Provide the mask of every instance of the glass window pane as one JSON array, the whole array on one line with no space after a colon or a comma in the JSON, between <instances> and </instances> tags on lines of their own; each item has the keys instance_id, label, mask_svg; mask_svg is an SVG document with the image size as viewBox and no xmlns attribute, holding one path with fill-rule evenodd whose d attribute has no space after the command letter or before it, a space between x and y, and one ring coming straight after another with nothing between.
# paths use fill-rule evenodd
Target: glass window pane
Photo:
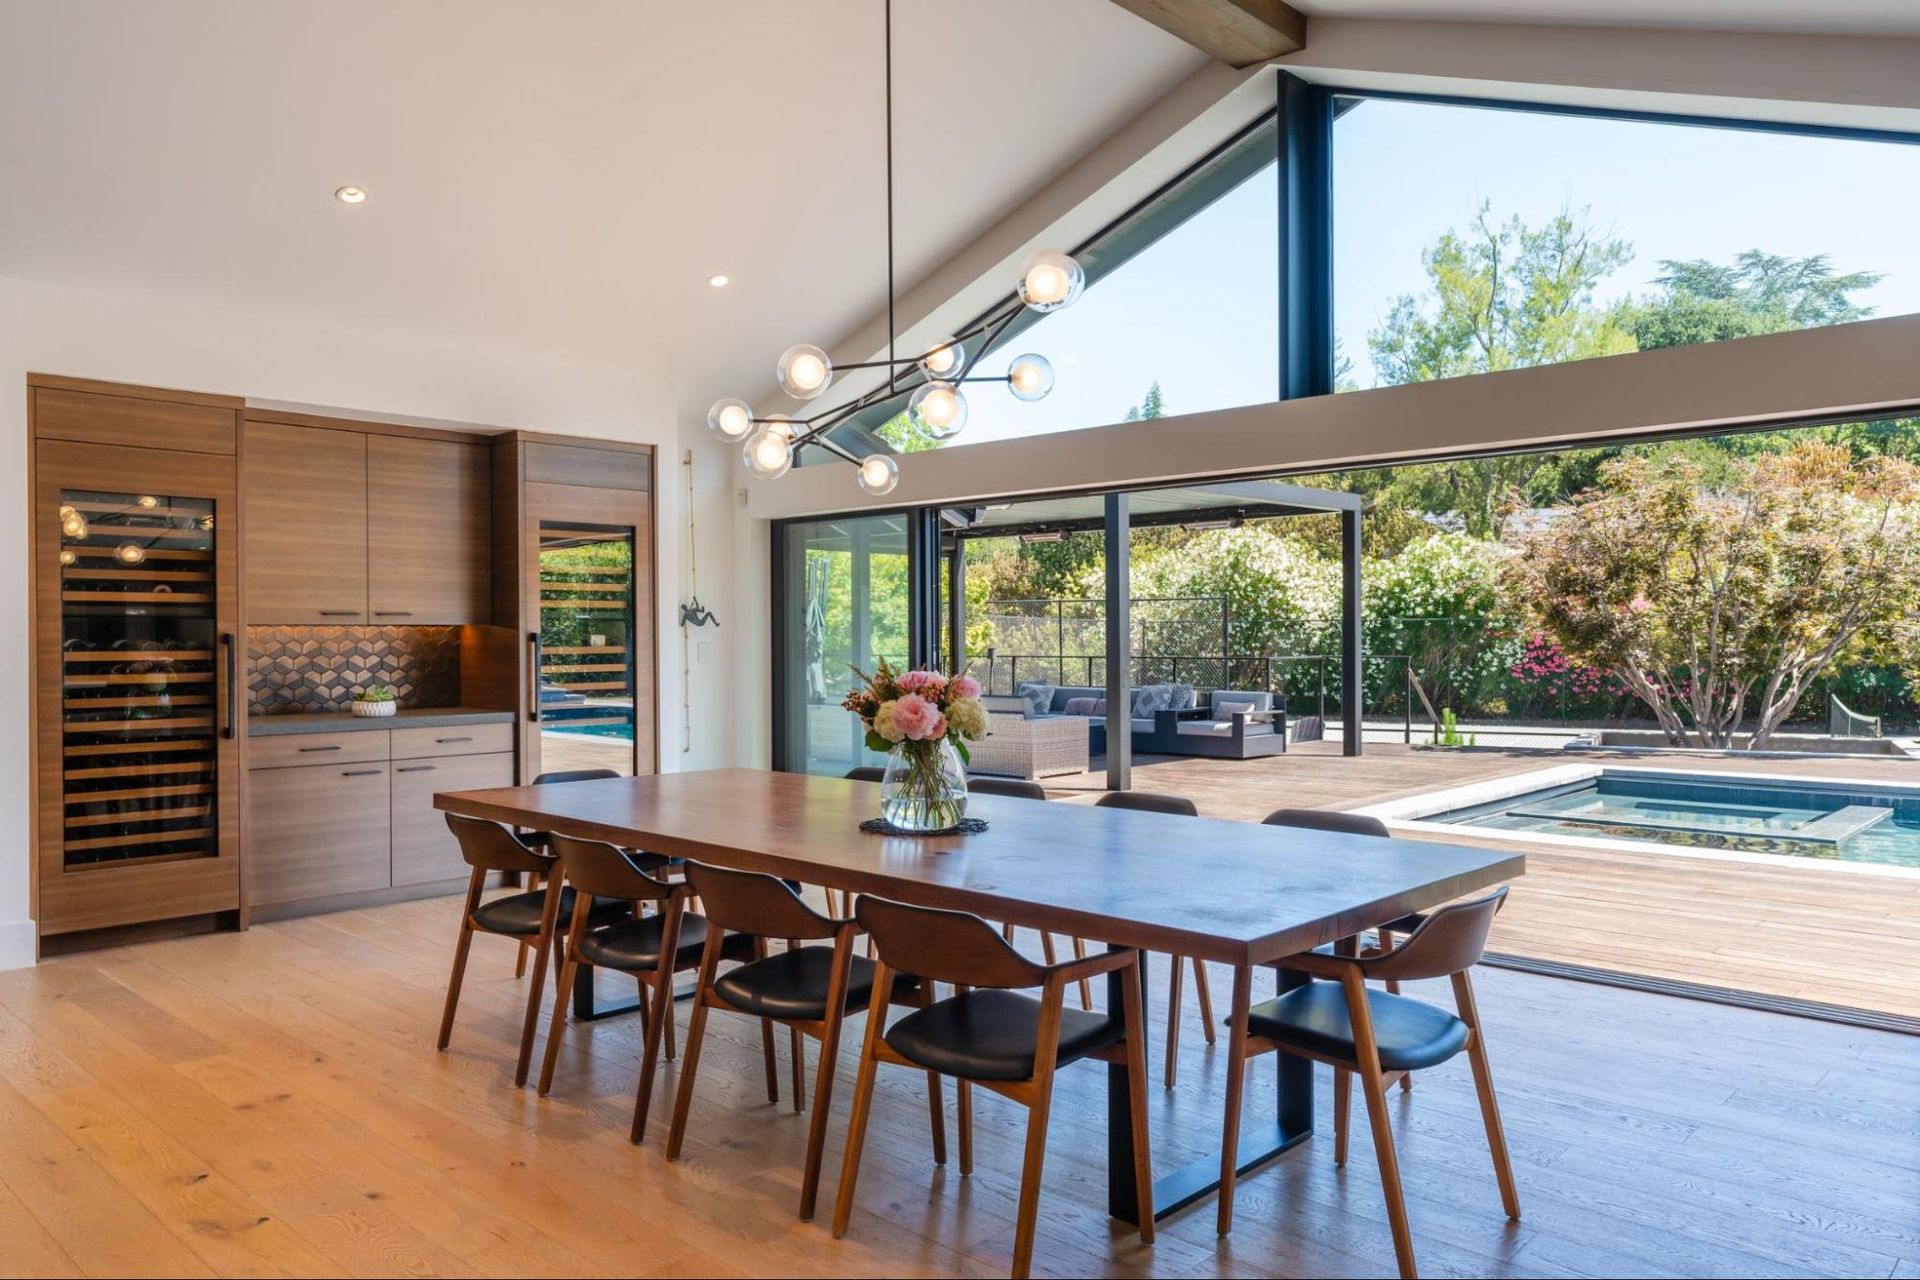
<instances>
[{"instance_id":1,"label":"glass window pane","mask_svg":"<svg viewBox=\"0 0 1920 1280\"><path fill-rule=\"evenodd\" d=\"M542 773L605 767L626 776L635 773L633 528L543 519L540 528L541 666L539 687Z\"/></svg>"},{"instance_id":2,"label":"glass window pane","mask_svg":"<svg viewBox=\"0 0 1920 1280\"><path fill-rule=\"evenodd\" d=\"M1912 209L1920 194L1920 146L1789 133L1365 98L1346 101L1335 128L1335 307L1341 389L1396 384L1920 311L1920 238L1912 235Z\"/></svg>"}]
</instances>

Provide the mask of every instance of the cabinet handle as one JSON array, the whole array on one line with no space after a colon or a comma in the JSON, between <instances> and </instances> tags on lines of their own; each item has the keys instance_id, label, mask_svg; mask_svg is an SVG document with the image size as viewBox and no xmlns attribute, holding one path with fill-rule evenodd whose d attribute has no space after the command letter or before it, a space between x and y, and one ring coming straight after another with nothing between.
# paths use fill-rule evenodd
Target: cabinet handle
<instances>
[{"instance_id":1,"label":"cabinet handle","mask_svg":"<svg viewBox=\"0 0 1920 1280\"><path fill-rule=\"evenodd\" d=\"M342 750L342 746L338 744L330 745L300 747L296 749L298 753L310 753Z\"/></svg>"},{"instance_id":2,"label":"cabinet handle","mask_svg":"<svg viewBox=\"0 0 1920 1280\"><path fill-rule=\"evenodd\" d=\"M342 777L377 776L385 772L380 769L370 769L366 770L343 771Z\"/></svg>"},{"instance_id":3,"label":"cabinet handle","mask_svg":"<svg viewBox=\"0 0 1920 1280\"><path fill-rule=\"evenodd\" d=\"M540 633L535 631L528 634L528 641L531 653L530 686L531 690L527 714L529 720L536 723L541 720L540 697L541 668L543 660Z\"/></svg>"},{"instance_id":4,"label":"cabinet handle","mask_svg":"<svg viewBox=\"0 0 1920 1280\"><path fill-rule=\"evenodd\" d=\"M435 738L436 744L444 744L469 742L474 739L470 736L459 736L455 737Z\"/></svg>"},{"instance_id":5,"label":"cabinet handle","mask_svg":"<svg viewBox=\"0 0 1920 1280\"><path fill-rule=\"evenodd\" d=\"M379 617L411 617L415 615L410 611L374 611L374 616Z\"/></svg>"},{"instance_id":6,"label":"cabinet handle","mask_svg":"<svg viewBox=\"0 0 1920 1280\"><path fill-rule=\"evenodd\" d=\"M235 739L237 730L237 664L235 638L232 633L221 633L220 641L224 649L226 661L226 724L221 737L230 740Z\"/></svg>"},{"instance_id":7,"label":"cabinet handle","mask_svg":"<svg viewBox=\"0 0 1920 1280\"><path fill-rule=\"evenodd\" d=\"M359 610L318 610L319 616L328 617L353 617L357 616L362 612Z\"/></svg>"},{"instance_id":8,"label":"cabinet handle","mask_svg":"<svg viewBox=\"0 0 1920 1280\"><path fill-rule=\"evenodd\" d=\"M402 772L435 771L438 766L428 765L410 766L397 768L395 772Z\"/></svg>"}]
</instances>

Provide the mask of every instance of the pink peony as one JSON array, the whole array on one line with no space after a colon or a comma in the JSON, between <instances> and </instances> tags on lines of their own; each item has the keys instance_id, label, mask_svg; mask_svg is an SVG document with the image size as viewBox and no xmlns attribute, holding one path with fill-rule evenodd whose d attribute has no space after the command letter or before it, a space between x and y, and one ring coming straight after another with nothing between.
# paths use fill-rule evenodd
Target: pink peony
<instances>
[{"instance_id":1,"label":"pink peony","mask_svg":"<svg viewBox=\"0 0 1920 1280\"><path fill-rule=\"evenodd\" d=\"M934 739L945 733L945 718L933 703L915 693L907 693L893 703L893 723L907 741L922 741Z\"/></svg>"},{"instance_id":2,"label":"pink peony","mask_svg":"<svg viewBox=\"0 0 1920 1280\"><path fill-rule=\"evenodd\" d=\"M978 681L967 675L961 675L954 678L951 683L951 692L955 698L967 699L980 697L981 687Z\"/></svg>"},{"instance_id":3,"label":"pink peony","mask_svg":"<svg viewBox=\"0 0 1920 1280\"><path fill-rule=\"evenodd\" d=\"M936 693L945 687L946 681L944 677L935 672L917 670L907 672L898 678L897 685L904 694L924 690Z\"/></svg>"}]
</instances>

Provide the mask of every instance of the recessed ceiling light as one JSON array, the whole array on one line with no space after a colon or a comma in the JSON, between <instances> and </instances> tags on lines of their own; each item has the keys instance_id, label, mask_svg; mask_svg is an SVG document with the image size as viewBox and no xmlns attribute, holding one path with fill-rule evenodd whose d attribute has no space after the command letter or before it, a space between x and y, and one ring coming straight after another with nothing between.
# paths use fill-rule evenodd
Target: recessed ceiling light
<instances>
[{"instance_id":1,"label":"recessed ceiling light","mask_svg":"<svg viewBox=\"0 0 1920 1280\"><path fill-rule=\"evenodd\" d=\"M366 190L357 186L347 185L337 189L334 194L335 198L342 203L353 205L364 203L368 197Z\"/></svg>"},{"instance_id":2,"label":"recessed ceiling light","mask_svg":"<svg viewBox=\"0 0 1920 1280\"><path fill-rule=\"evenodd\" d=\"M724 273L717 273L708 277L707 282L713 288L723 288L730 284L730 276Z\"/></svg>"}]
</instances>

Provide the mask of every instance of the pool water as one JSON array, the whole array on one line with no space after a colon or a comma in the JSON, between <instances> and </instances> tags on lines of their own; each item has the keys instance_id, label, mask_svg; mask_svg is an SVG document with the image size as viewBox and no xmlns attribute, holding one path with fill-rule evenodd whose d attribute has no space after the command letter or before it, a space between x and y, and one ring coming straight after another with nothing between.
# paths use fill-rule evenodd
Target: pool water
<instances>
[{"instance_id":1,"label":"pool water","mask_svg":"<svg viewBox=\"0 0 1920 1280\"><path fill-rule=\"evenodd\" d=\"M617 739L631 741L633 734L632 724L610 725L588 725L577 727L571 727L563 720L548 719L543 722L543 732Z\"/></svg>"},{"instance_id":2,"label":"pool water","mask_svg":"<svg viewBox=\"0 0 1920 1280\"><path fill-rule=\"evenodd\" d=\"M1606 773L1598 777L1431 816L1426 820L1518 832L1631 840L1704 849L1723 849L1834 861L1920 868L1920 793L1874 790L1844 783L1773 782L1750 778L1724 781L1695 777Z\"/></svg>"}]
</instances>

